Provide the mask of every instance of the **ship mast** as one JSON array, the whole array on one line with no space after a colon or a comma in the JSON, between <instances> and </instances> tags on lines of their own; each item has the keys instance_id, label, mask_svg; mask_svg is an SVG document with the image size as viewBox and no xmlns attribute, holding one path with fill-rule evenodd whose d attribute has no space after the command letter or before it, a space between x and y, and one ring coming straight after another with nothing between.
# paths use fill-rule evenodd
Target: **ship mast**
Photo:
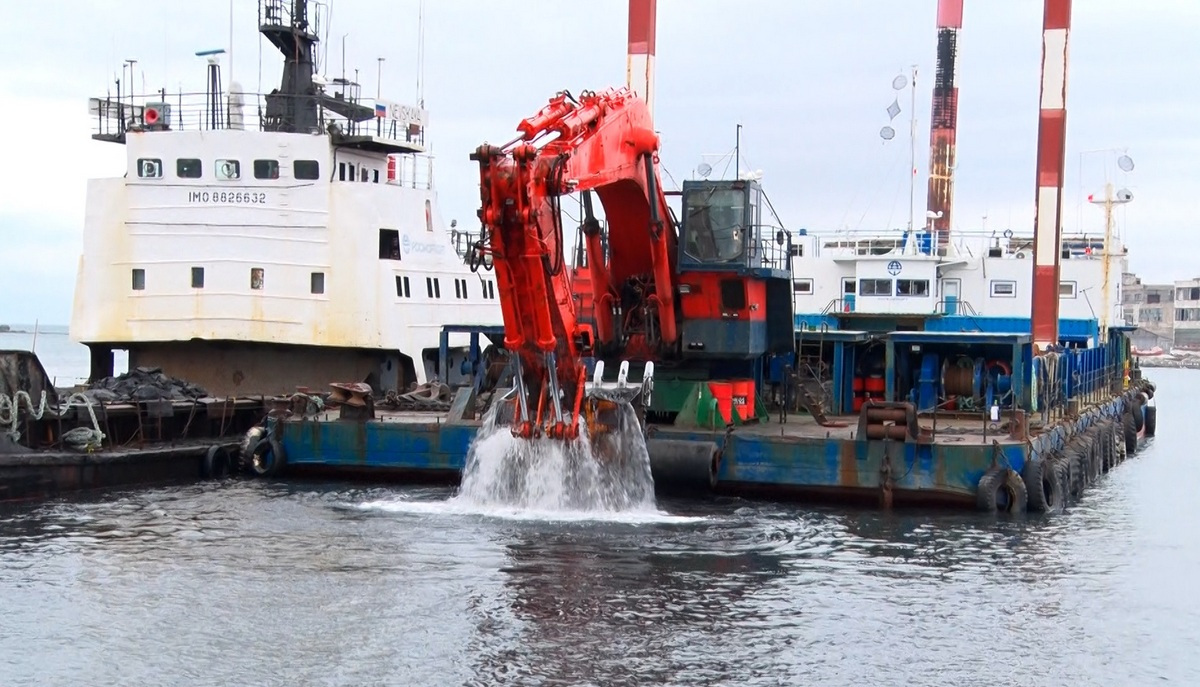
<instances>
[{"instance_id":1,"label":"ship mast","mask_svg":"<svg viewBox=\"0 0 1200 687\"><path fill-rule=\"evenodd\" d=\"M319 41L309 25L307 0L293 0L289 9L285 0L261 0L260 5L260 32L283 54L284 62L281 84L278 90L266 96L266 109L263 119L263 128L268 131L313 133L319 130L319 122L316 92L313 80L315 44Z\"/></svg>"},{"instance_id":2,"label":"ship mast","mask_svg":"<svg viewBox=\"0 0 1200 687\"><path fill-rule=\"evenodd\" d=\"M937 15L938 33L935 76L933 85L930 130L930 160L927 203L938 253L944 255L950 239L953 184L953 172L955 164L958 92L956 60L958 33L962 26L963 0L939 0Z\"/></svg>"}]
</instances>

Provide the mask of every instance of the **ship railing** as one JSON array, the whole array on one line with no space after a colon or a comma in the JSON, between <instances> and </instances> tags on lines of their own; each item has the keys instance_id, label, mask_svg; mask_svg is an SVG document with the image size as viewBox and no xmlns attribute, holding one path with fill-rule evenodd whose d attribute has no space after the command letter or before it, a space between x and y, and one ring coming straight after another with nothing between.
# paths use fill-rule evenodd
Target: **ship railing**
<instances>
[{"instance_id":1,"label":"ship railing","mask_svg":"<svg viewBox=\"0 0 1200 687\"><path fill-rule=\"evenodd\" d=\"M236 86L215 99L207 92L168 92L164 90L154 93L89 98L89 113L93 121L93 138L123 143L128 132L237 130L268 131L295 130L280 115L268 113L268 98L273 99L272 112L300 110L315 106L316 120L298 132L315 134L336 133L346 136L367 136L424 148L424 127L419 123L375 116L374 100L345 99L342 93L292 96L275 93L267 94L236 90Z\"/></svg>"},{"instance_id":2,"label":"ship railing","mask_svg":"<svg viewBox=\"0 0 1200 687\"><path fill-rule=\"evenodd\" d=\"M791 259L795 253L792 249L793 241L789 233L780 226L771 224L761 224L753 227L754 231L750 232L752 239L747 248L748 265L752 268L766 268L776 270L791 270Z\"/></svg>"},{"instance_id":3,"label":"ship railing","mask_svg":"<svg viewBox=\"0 0 1200 687\"><path fill-rule=\"evenodd\" d=\"M901 229L887 230L846 230L823 232L804 230L792 236L795 242L810 245L808 257L858 257L881 256L905 250L918 255L938 255L945 258L968 258L1004 255L1022 258L1032 255L1033 234L1016 234L1011 231L971 230L957 230L951 235L950 247L937 247L935 237L931 232L917 231L911 234ZM1062 256L1068 259L1101 259L1104 254L1104 232L1083 232L1064 230L1061 246ZM1109 255L1123 255L1127 250L1115 240L1110 246Z\"/></svg>"}]
</instances>

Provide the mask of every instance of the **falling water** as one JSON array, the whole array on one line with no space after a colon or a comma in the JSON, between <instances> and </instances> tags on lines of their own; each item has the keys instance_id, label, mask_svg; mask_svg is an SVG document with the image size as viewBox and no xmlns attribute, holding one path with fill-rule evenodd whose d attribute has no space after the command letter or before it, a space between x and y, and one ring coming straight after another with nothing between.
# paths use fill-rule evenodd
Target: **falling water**
<instances>
[{"instance_id":1,"label":"falling water","mask_svg":"<svg viewBox=\"0 0 1200 687\"><path fill-rule=\"evenodd\" d=\"M487 411L480 430L470 446L460 488L453 501L481 507L503 507L545 511L619 512L655 510L654 487L646 445L634 409L627 403L620 403L622 429L606 433L594 446L587 435L585 423L581 423L579 436L570 442L546 438L522 439L514 437L506 424L497 422L495 405Z\"/></svg>"}]
</instances>

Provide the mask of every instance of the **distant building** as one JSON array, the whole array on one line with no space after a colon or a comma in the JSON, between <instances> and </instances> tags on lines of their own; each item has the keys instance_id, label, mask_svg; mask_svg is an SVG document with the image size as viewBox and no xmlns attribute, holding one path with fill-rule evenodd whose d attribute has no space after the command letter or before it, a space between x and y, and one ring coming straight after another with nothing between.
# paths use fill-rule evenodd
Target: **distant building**
<instances>
[{"instance_id":1,"label":"distant building","mask_svg":"<svg viewBox=\"0 0 1200 687\"><path fill-rule=\"evenodd\" d=\"M1143 284L1141 278L1132 273L1124 273L1122 277L1122 310L1126 323L1140 328L1133 335L1133 345L1139 348L1147 349L1155 347L1170 348L1177 339L1176 325L1178 312L1176 306L1177 285L1167 284L1156 285ZM1200 309L1195 319L1197 343L1200 343Z\"/></svg>"},{"instance_id":2,"label":"distant building","mask_svg":"<svg viewBox=\"0 0 1200 687\"><path fill-rule=\"evenodd\" d=\"M1174 285L1174 313L1175 317L1174 326L1174 344L1181 347L1200 347L1200 278L1193 279L1176 281Z\"/></svg>"}]
</instances>

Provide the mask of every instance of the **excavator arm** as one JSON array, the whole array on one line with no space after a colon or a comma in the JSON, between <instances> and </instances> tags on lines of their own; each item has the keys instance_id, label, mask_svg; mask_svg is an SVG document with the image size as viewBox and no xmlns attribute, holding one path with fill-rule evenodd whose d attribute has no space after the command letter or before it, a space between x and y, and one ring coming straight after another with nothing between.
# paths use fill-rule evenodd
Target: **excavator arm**
<instances>
[{"instance_id":1,"label":"excavator arm","mask_svg":"<svg viewBox=\"0 0 1200 687\"><path fill-rule=\"evenodd\" d=\"M653 360L675 348L679 336L675 285L676 233L657 172L658 141L646 103L623 88L583 93L577 101L567 93L558 94L536 114L519 122L517 138L502 146L481 145L470 158L479 163L482 235L475 248L479 263L494 263L505 328L505 346L515 353L518 366L514 434L527 437L543 434L570 439L578 434L578 419L586 399L632 400L640 394L648 404L653 374ZM595 328L579 322L569 270L565 264L560 197L574 192L584 192L584 233L596 315ZM618 350L647 361L641 385L628 382L626 361L616 382L603 382L603 363L598 361L592 380L587 380L584 358L603 350ZM607 246L591 205L592 191L600 198L608 225Z\"/></svg>"}]
</instances>

